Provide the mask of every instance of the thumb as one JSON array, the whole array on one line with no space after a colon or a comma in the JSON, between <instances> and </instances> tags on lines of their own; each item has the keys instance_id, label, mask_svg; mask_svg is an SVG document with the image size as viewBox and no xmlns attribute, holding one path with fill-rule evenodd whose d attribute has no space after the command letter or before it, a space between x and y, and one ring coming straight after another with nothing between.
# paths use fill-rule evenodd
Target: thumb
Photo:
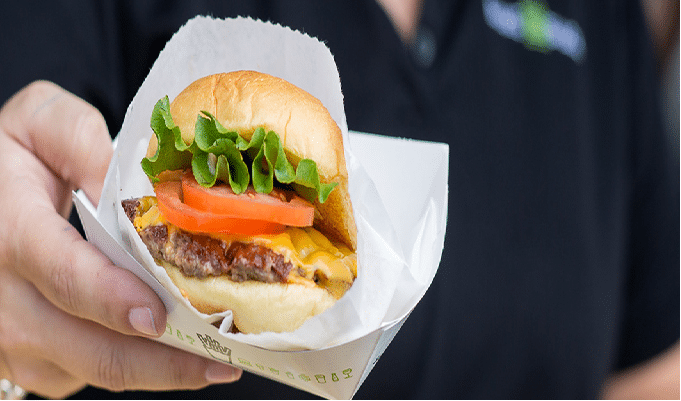
<instances>
[{"instance_id":1,"label":"thumb","mask_svg":"<svg viewBox=\"0 0 681 401\"><path fill-rule=\"evenodd\" d=\"M0 128L31 152L62 180L75 187L82 189L94 204L98 203L107 169L113 153L112 144L104 118L98 110L83 100L53 83L45 81L37 81L28 85L9 99L0 112Z\"/></svg>"}]
</instances>

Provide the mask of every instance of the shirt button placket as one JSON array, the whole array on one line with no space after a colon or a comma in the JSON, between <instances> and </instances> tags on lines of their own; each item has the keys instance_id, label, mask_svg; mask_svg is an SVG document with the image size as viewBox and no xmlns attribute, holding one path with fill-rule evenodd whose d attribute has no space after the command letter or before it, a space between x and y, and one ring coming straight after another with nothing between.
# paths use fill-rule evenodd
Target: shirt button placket
<instances>
[{"instance_id":1,"label":"shirt button placket","mask_svg":"<svg viewBox=\"0 0 681 401\"><path fill-rule=\"evenodd\" d=\"M436 38L432 30L427 25L422 25L420 26L413 44L411 48L415 63L421 68L426 69L430 68L434 62L437 54L437 45Z\"/></svg>"}]
</instances>

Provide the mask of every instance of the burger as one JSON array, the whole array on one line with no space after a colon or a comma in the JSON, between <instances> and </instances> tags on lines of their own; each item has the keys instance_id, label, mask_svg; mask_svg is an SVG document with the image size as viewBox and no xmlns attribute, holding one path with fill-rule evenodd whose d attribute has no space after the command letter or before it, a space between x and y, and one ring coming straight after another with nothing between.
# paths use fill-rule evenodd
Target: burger
<instances>
[{"instance_id":1,"label":"burger","mask_svg":"<svg viewBox=\"0 0 681 401\"><path fill-rule=\"evenodd\" d=\"M200 312L208 314L231 311L235 330L245 333L286 332L295 330L311 317L327 309L346 293L357 277L356 228L348 187L348 178L341 131L321 102L302 89L280 78L254 71L237 71L206 76L190 84L171 103L167 96L158 101L151 116L151 136L146 156L140 164L153 185L155 195L123 200L123 210L157 264L162 266L182 295Z\"/></svg>"}]
</instances>

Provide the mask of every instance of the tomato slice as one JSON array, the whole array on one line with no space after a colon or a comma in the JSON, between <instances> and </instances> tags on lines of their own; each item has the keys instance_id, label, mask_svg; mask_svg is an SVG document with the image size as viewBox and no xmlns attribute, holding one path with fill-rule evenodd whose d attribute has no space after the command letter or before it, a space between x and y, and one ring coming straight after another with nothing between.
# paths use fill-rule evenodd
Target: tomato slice
<instances>
[{"instance_id":1,"label":"tomato slice","mask_svg":"<svg viewBox=\"0 0 681 401\"><path fill-rule=\"evenodd\" d=\"M222 214L199 210L182 202L182 184L178 181L165 181L155 184L154 188L158 202L159 210L169 222L185 230L195 232L209 232L248 235L275 234L284 231L284 226L274 222L252 219L236 218Z\"/></svg>"},{"instance_id":2,"label":"tomato slice","mask_svg":"<svg viewBox=\"0 0 681 401\"><path fill-rule=\"evenodd\" d=\"M314 207L311 203L292 192L286 192L276 189L269 194L258 193L250 186L245 193L236 195L228 184L222 183L209 188L204 187L197 183L191 171L187 171L182 177L182 189L184 203L199 210L222 215L245 219L263 220L288 226L303 227L312 226L314 217Z\"/></svg>"}]
</instances>

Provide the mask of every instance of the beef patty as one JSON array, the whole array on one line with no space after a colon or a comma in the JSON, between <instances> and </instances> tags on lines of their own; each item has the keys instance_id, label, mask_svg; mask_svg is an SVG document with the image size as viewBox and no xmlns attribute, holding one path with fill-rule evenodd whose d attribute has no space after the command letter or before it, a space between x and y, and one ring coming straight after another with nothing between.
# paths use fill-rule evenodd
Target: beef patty
<instances>
[{"instance_id":1,"label":"beef patty","mask_svg":"<svg viewBox=\"0 0 681 401\"><path fill-rule=\"evenodd\" d=\"M227 275L231 280L239 282L251 280L269 283L285 282L292 268L292 264L286 261L283 255L277 253L266 247L257 244L222 240L205 235L186 232L175 227L170 228L165 224L158 224L146 227L139 231L139 235L153 257L158 260L163 260L180 268L185 275L201 278L209 276ZM122 205L130 221L134 223L135 218L145 212L141 207L141 203L139 199L122 200Z\"/></svg>"}]
</instances>

